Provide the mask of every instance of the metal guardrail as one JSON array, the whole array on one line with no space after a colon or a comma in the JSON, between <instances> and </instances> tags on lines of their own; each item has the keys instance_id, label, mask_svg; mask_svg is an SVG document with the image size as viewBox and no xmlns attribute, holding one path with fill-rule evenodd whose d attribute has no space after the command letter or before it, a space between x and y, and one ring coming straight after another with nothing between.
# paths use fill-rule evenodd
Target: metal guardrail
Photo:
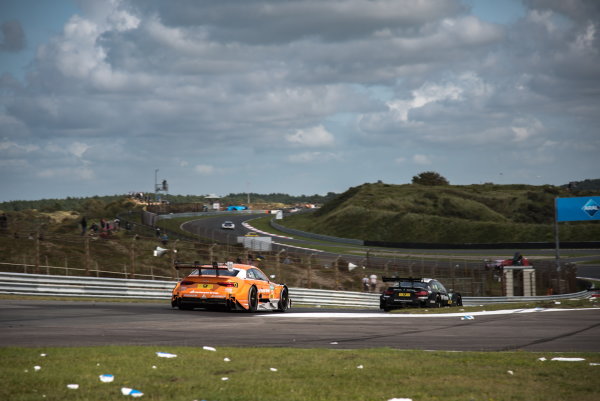
<instances>
[{"instance_id":1,"label":"metal guardrail","mask_svg":"<svg viewBox=\"0 0 600 401\"><path fill-rule=\"evenodd\" d=\"M0 272L0 294L41 295L63 297L82 297L169 300L176 281L168 281L108 278L73 276L64 276ZM294 304L301 304L331 306L357 307L379 309L379 294L342 291L336 291L300 288L290 288L290 297ZM499 303L561 300L566 299L581 299L590 297L587 291L549 296L516 297L463 297L464 306Z\"/></svg>"},{"instance_id":2,"label":"metal guardrail","mask_svg":"<svg viewBox=\"0 0 600 401\"><path fill-rule=\"evenodd\" d=\"M547 301L556 301L570 299L583 299L591 297L588 291L582 291L576 293L552 295L550 296L524 296L502 297L463 297L463 304L466 306L471 306L483 304L506 303L524 302Z\"/></svg>"},{"instance_id":3,"label":"metal guardrail","mask_svg":"<svg viewBox=\"0 0 600 401\"><path fill-rule=\"evenodd\" d=\"M165 281L90 277L78 276L64 276L0 272L0 294L42 295L57 296L91 297L110 298L147 299L169 299L171 292L175 285L176 281Z\"/></svg>"}]
</instances>

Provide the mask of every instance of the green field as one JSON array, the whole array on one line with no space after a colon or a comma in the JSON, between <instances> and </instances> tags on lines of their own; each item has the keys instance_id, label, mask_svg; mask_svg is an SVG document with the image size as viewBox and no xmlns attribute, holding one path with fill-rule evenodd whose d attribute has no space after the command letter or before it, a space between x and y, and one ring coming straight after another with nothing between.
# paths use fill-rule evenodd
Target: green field
<instances>
[{"instance_id":1,"label":"green field","mask_svg":"<svg viewBox=\"0 0 600 401\"><path fill-rule=\"evenodd\" d=\"M600 376L600 353L559 354L555 353L503 352L490 353L476 352L404 351L391 349L347 350L271 348L218 348L214 351L191 347L151 346L144 347L134 346L128 347L105 346L84 348L0 348L2 385L0 389L0 399L13 401L28 400L97 400L128 399L121 394L122 387L135 389L143 393L142 399L180 401L205 400L209 401L246 400L250 401L313 400L379 400L384 401L396 398L409 398L414 401L433 400L517 400L532 401L597 400ZM580 357L586 360L578 362L551 361L552 357ZM103 374L115 375L112 383L102 383L98 377ZM176 354L175 358L158 358L157 352ZM69 384L79 384L79 389L68 389Z\"/></svg>"}]
</instances>

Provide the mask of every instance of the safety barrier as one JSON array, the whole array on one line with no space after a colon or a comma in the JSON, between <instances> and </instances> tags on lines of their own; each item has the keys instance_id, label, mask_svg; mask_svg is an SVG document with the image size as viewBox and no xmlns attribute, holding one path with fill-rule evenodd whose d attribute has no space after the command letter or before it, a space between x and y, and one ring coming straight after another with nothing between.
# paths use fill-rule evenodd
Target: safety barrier
<instances>
[{"instance_id":1,"label":"safety barrier","mask_svg":"<svg viewBox=\"0 0 600 401\"><path fill-rule=\"evenodd\" d=\"M159 300L169 300L176 281L167 281L128 279L48 275L0 272L0 294L41 295L63 297L85 297ZM290 288L290 297L294 304L307 305L373 308L379 308L379 293L367 293L323 290L300 288ZM513 297L463 297L464 306L484 304L541 301L556 301L566 299L581 299L590 297L587 291L549 296Z\"/></svg>"}]
</instances>

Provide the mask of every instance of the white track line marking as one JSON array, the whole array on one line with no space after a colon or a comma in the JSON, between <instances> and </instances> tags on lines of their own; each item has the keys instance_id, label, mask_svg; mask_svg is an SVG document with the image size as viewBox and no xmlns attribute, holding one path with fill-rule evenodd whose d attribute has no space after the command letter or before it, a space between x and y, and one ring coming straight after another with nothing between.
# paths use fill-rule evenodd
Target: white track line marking
<instances>
[{"instance_id":1,"label":"white track line marking","mask_svg":"<svg viewBox=\"0 0 600 401\"><path fill-rule=\"evenodd\" d=\"M462 317L466 315L474 316L495 315L517 314L536 313L567 311L583 311L592 310L599 311L600 308L590 308L568 309L550 308L548 309L535 308L531 309L500 310L496 311L467 312L440 314L398 314L381 312L367 313L318 312L296 313L288 311L284 314L266 314L261 316L267 317L280 318L370 318L425 318L429 317L433 318L446 317Z\"/></svg>"}]
</instances>

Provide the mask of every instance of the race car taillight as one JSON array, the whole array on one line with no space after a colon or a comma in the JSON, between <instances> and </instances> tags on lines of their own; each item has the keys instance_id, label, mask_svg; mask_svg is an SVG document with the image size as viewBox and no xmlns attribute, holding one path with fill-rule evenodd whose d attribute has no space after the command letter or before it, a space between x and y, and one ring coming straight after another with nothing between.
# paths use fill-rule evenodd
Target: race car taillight
<instances>
[{"instance_id":1,"label":"race car taillight","mask_svg":"<svg viewBox=\"0 0 600 401\"><path fill-rule=\"evenodd\" d=\"M416 291L415 296L420 297L424 296L428 296L428 291L424 290L422 290L417 292Z\"/></svg>"},{"instance_id":2,"label":"race car taillight","mask_svg":"<svg viewBox=\"0 0 600 401\"><path fill-rule=\"evenodd\" d=\"M233 282L218 282L217 284L221 286L228 287L235 287L235 283Z\"/></svg>"},{"instance_id":3,"label":"race car taillight","mask_svg":"<svg viewBox=\"0 0 600 401\"><path fill-rule=\"evenodd\" d=\"M387 295L392 295L394 294L394 290L389 289L385 291L384 294Z\"/></svg>"}]
</instances>

